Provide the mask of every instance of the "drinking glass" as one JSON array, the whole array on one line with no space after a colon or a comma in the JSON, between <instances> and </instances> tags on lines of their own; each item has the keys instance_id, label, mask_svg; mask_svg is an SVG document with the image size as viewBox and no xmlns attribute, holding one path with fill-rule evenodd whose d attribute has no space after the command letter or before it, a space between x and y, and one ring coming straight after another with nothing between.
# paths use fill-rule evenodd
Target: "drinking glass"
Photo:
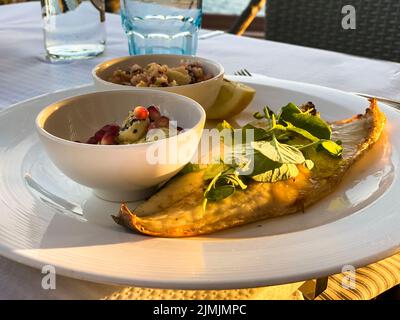
<instances>
[{"instance_id":1,"label":"drinking glass","mask_svg":"<svg viewBox=\"0 0 400 320\"><path fill-rule=\"evenodd\" d=\"M66 0L62 1L54 0L41 0L43 23L45 49L48 57L51 61L79 59L93 57L100 54L104 51L106 38L105 31L105 0Z\"/></svg>"},{"instance_id":2,"label":"drinking glass","mask_svg":"<svg viewBox=\"0 0 400 320\"><path fill-rule=\"evenodd\" d=\"M129 52L131 55L144 54L172 54L195 55L197 50L198 34L200 28L202 16L202 0L121 0L121 12L122 24L128 38Z\"/></svg>"}]
</instances>

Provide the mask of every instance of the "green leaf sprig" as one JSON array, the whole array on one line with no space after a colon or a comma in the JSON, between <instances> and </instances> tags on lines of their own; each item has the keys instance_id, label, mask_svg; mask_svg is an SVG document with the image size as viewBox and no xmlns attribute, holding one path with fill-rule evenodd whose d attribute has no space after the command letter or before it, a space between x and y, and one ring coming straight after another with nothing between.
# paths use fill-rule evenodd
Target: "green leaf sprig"
<instances>
[{"instance_id":1,"label":"green leaf sprig","mask_svg":"<svg viewBox=\"0 0 400 320\"><path fill-rule=\"evenodd\" d=\"M267 107L264 108L264 114L258 112L253 115L256 120L246 125L244 128L255 128L255 140L264 140L274 132L279 131L280 133L277 140L283 140L292 133L300 136L310 141L310 143L298 146L301 150L312 146L317 147L317 151L323 151L334 157L341 157L343 149L340 143L331 140L332 130L328 123L321 119L317 113L314 114L315 109L310 108L305 111L303 111L294 104L290 103L283 107L282 108L278 116L277 116ZM258 125L263 121L266 123L262 126Z\"/></svg>"},{"instance_id":2,"label":"green leaf sprig","mask_svg":"<svg viewBox=\"0 0 400 320\"><path fill-rule=\"evenodd\" d=\"M318 114L314 115L313 112L316 109L309 109L304 112L292 103L290 103L284 107L283 107L279 115L279 122L289 131L291 131L313 142L300 147L303 148L314 146L318 147L317 151L324 151L334 157L341 157L343 149L340 144L331 140L332 134L332 129L324 120L320 118Z\"/></svg>"},{"instance_id":3,"label":"green leaf sprig","mask_svg":"<svg viewBox=\"0 0 400 320\"><path fill-rule=\"evenodd\" d=\"M314 106L310 103L307 108L301 109L291 102L283 107L278 115L267 106L261 112L257 112L253 115L255 120L241 128L244 138L246 129L252 129L254 134L254 141L242 141L244 148L238 149L252 152L239 155L240 162L229 165L222 162L207 167L203 177L208 183L204 193L203 209L205 210L208 201L218 201L228 197L238 190L243 190L247 188L246 182L250 179L259 182L274 182L295 178L299 173L298 165L303 165L311 171L314 167L314 162L306 157L308 148L314 148L318 152L324 152L335 158L340 158L343 151L340 141L335 142L331 140L332 136L332 130L328 123L321 119ZM216 126L220 131L227 129L234 131L239 129L234 129L226 120ZM248 176L243 176L244 168L252 168L252 173ZM301 139L292 139L297 137Z\"/></svg>"},{"instance_id":4,"label":"green leaf sprig","mask_svg":"<svg viewBox=\"0 0 400 320\"><path fill-rule=\"evenodd\" d=\"M205 172L203 178L205 180L211 180L208 185L204 192L203 209L205 210L208 201L218 201L224 199L228 197L234 193L238 187L243 190L247 188L247 185L243 181L234 168L225 165L223 163L219 164L211 165Z\"/></svg>"}]
</instances>

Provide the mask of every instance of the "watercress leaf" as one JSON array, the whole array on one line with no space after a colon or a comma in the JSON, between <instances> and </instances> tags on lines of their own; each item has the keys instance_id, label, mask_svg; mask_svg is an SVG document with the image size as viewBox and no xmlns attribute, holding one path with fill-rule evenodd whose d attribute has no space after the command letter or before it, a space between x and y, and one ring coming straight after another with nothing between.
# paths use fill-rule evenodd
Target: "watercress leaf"
<instances>
[{"instance_id":1,"label":"watercress leaf","mask_svg":"<svg viewBox=\"0 0 400 320\"><path fill-rule=\"evenodd\" d=\"M227 121L223 120L222 122L217 124L217 130L221 132L221 131L225 129L229 129L233 131L234 129Z\"/></svg>"},{"instance_id":2,"label":"watercress leaf","mask_svg":"<svg viewBox=\"0 0 400 320\"><path fill-rule=\"evenodd\" d=\"M226 170L226 165L223 163L219 163L217 164L212 164L208 166L207 167L204 173L203 178L204 180L208 180L212 179L225 170Z\"/></svg>"},{"instance_id":3,"label":"watercress leaf","mask_svg":"<svg viewBox=\"0 0 400 320\"><path fill-rule=\"evenodd\" d=\"M279 181L286 180L293 178L294 178L299 174L299 170L295 164L287 163L285 163L280 166L279 167L272 170L267 171L263 173L252 177L255 181L262 182L266 182L271 183Z\"/></svg>"},{"instance_id":4,"label":"watercress leaf","mask_svg":"<svg viewBox=\"0 0 400 320\"><path fill-rule=\"evenodd\" d=\"M276 136L279 142L284 143L291 141L293 137L293 136L294 135L289 132L284 132Z\"/></svg>"},{"instance_id":5,"label":"watercress leaf","mask_svg":"<svg viewBox=\"0 0 400 320\"><path fill-rule=\"evenodd\" d=\"M331 140L325 140L320 143L320 148L327 152L331 155L335 157L339 157L341 156L343 151L343 147L340 145Z\"/></svg>"},{"instance_id":6,"label":"watercress leaf","mask_svg":"<svg viewBox=\"0 0 400 320\"><path fill-rule=\"evenodd\" d=\"M270 133L263 129L254 127L252 125L248 124L243 127L242 128L242 141L246 143L253 141L263 140L268 139L271 135Z\"/></svg>"},{"instance_id":7,"label":"watercress leaf","mask_svg":"<svg viewBox=\"0 0 400 320\"><path fill-rule=\"evenodd\" d=\"M332 131L329 125L323 120L319 117L313 115L309 113L302 113L300 109L295 105L293 103L289 103L287 106L283 107L280 116L280 121L284 121L289 122L296 127L303 129L307 131L314 136L321 139L325 139L330 140L331 138Z\"/></svg>"},{"instance_id":8,"label":"watercress leaf","mask_svg":"<svg viewBox=\"0 0 400 320\"><path fill-rule=\"evenodd\" d=\"M239 178L241 177L238 177L237 182L238 186L243 190L247 189L247 186L242 179Z\"/></svg>"},{"instance_id":9,"label":"watercress leaf","mask_svg":"<svg viewBox=\"0 0 400 320\"><path fill-rule=\"evenodd\" d=\"M243 190L247 188L247 186L236 173L231 173L223 176L227 184L230 184L236 187L239 186Z\"/></svg>"},{"instance_id":10,"label":"watercress leaf","mask_svg":"<svg viewBox=\"0 0 400 320\"><path fill-rule=\"evenodd\" d=\"M288 130L295 133L300 135L305 138L313 142L316 142L320 140L320 139L316 137L306 130L295 126L291 123L290 122L286 122L286 130Z\"/></svg>"},{"instance_id":11,"label":"watercress leaf","mask_svg":"<svg viewBox=\"0 0 400 320\"><path fill-rule=\"evenodd\" d=\"M280 166L280 163L275 162L270 159L249 145L246 151L246 153L241 155L241 156L236 158L236 171L242 176L247 176L256 175L275 168Z\"/></svg>"},{"instance_id":12,"label":"watercress leaf","mask_svg":"<svg viewBox=\"0 0 400 320\"><path fill-rule=\"evenodd\" d=\"M229 175L236 174L235 169L234 167L228 166L226 164L226 169L227 170L223 171L222 175L224 176Z\"/></svg>"},{"instance_id":13,"label":"watercress leaf","mask_svg":"<svg viewBox=\"0 0 400 320\"><path fill-rule=\"evenodd\" d=\"M312 170L314 167L314 162L312 160L308 159L304 162L303 166L304 165L307 169Z\"/></svg>"},{"instance_id":14,"label":"watercress leaf","mask_svg":"<svg viewBox=\"0 0 400 320\"><path fill-rule=\"evenodd\" d=\"M263 109L264 114L265 118L269 119L270 118L274 115L276 119L276 116L274 112L267 106L266 105Z\"/></svg>"},{"instance_id":15,"label":"watercress leaf","mask_svg":"<svg viewBox=\"0 0 400 320\"><path fill-rule=\"evenodd\" d=\"M288 121L287 119L291 118L294 114L301 114L301 110L293 103L290 103L283 107L282 107L281 111L279 115L279 119L286 121Z\"/></svg>"},{"instance_id":16,"label":"watercress leaf","mask_svg":"<svg viewBox=\"0 0 400 320\"><path fill-rule=\"evenodd\" d=\"M245 127L248 126L253 128L257 128L262 129L266 131L270 130L273 128L272 124L272 120L268 119L261 119L257 120L254 120L246 125Z\"/></svg>"},{"instance_id":17,"label":"watercress leaf","mask_svg":"<svg viewBox=\"0 0 400 320\"><path fill-rule=\"evenodd\" d=\"M283 132L286 132L287 131L287 127L284 126L278 123L276 124L275 124L274 128L275 130L279 130Z\"/></svg>"},{"instance_id":18,"label":"watercress leaf","mask_svg":"<svg viewBox=\"0 0 400 320\"><path fill-rule=\"evenodd\" d=\"M285 144L280 143L275 137L270 141L258 141L252 142L252 146L255 150L259 152L274 162L281 163L281 164L286 163L299 164L304 163L305 159L303 154L300 150L295 147Z\"/></svg>"},{"instance_id":19,"label":"watercress leaf","mask_svg":"<svg viewBox=\"0 0 400 320\"><path fill-rule=\"evenodd\" d=\"M204 197L202 205L203 211L206 211L207 202L208 202L206 197Z\"/></svg>"},{"instance_id":20,"label":"watercress leaf","mask_svg":"<svg viewBox=\"0 0 400 320\"><path fill-rule=\"evenodd\" d=\"M260 112L255 112L253 115L254 118L257 119L263 119L264 117L264 115Z\"/></svg>"},{"instance_id":21,"label":"watercress leaf","mask_svg":"<svg viewBox=\"0 0 400 320\"><path fill-rule=\"evenodd\" d=\"M207 195L210 191L211 189L215 188L216 184L222 173L223 172L220 172L214 177L208 185L204 192L203 197L204 197L203 202L203 210L205 211L207 203Z\"/></svg>"},{"instance_id":22,"label":"watercress leaf","mask_svg":"<svg viewBox=\"0 0 400 320\"><path fill-rule=\"evenodd\" d=\"M226 198L233 194L235 191L235 187L231 185L222 185L224 186L220 186L210 189L205 195L206 199L210 201L218 201Z\"/></svg>"},{"instance_id":23,"label":"watercress leaf","mask_svg":"<svg viewBox=\"0 0 400 320\"><path fill-rule=\"evenodd\" d=\"M275 161L274 161L267 157L262 153L258 151L255 151L253 157L253 169L251 175L253 176L277 168L282 164Z\"/></svg>"},{"instance_id":24,"label":"watercress leaf","mask_svg":"<svg viewBox=\"0 0 400 320\"><path fill-rule=\"evenodd\" d=\"M270 131L272 128L272 124L270 120L266 119L259 119L261 120L256 120L249 123L242 127L243 137L243 141L250 142L248 133L246 135L246 130L252 130L252 133L254 137L253 140L255 141L268 139L272 136Z\"/></svg>"},{"instance_id":25,"label":"watercress leaf","mask_svg":"<svg viewBox=\"0 0 400 320\"><path fill-rule=\"evenodd\" d=\"M247 188L247 185L243 182L241 178L237 173L235 169L229 166L227 169L215 175L210 182L207 187L204 193L203 208L205 211L208 200L217 201L225 198L229 196L235 192L238 185L242 190ZM213 167L216 168L216 166Z\"/></svg>"}]
</instances>

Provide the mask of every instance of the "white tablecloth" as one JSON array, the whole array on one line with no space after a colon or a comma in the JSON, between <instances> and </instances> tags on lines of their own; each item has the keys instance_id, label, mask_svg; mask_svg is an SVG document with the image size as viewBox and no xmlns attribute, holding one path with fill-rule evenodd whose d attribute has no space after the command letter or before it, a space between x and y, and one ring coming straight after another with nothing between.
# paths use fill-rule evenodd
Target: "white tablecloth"
<instances>
[{"instance_id":1,"label":"white tablecloth","mask_svg":"<svg viewBox=\"0 0 400 320\"><path fill-rule=\"evenodd\" d=\"M228 35L220 36L200 41L198 55L220 61L225 67L227 73L232 73L236 70L246 68L252 72L263 74L273 77L312 83L349 91L363 92L391 98L400 99L400 64L351 56L343 54L266 41ZM107 15L107 48L105 54L95 59L58 64L50 64L44 60L40 5L36 2L23 4L0 6L0 109L23 100L42 94L91 82L90 70L98 63L111 57L127 55L127 42L120 25L119 15ZM113 293L118 287L96 284L57 276L57 290L41 290L42 274L38 271L0 257L0 299L15 298L54 298L97 299Z\"/></svg>"}]
</instances>

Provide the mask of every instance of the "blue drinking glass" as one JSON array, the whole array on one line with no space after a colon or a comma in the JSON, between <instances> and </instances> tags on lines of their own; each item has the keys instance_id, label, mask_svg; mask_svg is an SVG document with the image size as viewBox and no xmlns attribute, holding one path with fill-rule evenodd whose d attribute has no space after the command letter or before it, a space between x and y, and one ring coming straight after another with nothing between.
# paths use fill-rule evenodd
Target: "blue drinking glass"
<instances>
[{"instance_id":1,"label":"blue drinking glass","mask_svg":"<svg viewBox=\"0 0 400 320\"><path fill-rule=\"evenodd\" d=\"M130 55L147 54L172 54L195 55L197 50L198 36L202 18L202 0L121 0L121 15L123 27L128 38L129 50Z\"/></svg>"}]
</instances>

